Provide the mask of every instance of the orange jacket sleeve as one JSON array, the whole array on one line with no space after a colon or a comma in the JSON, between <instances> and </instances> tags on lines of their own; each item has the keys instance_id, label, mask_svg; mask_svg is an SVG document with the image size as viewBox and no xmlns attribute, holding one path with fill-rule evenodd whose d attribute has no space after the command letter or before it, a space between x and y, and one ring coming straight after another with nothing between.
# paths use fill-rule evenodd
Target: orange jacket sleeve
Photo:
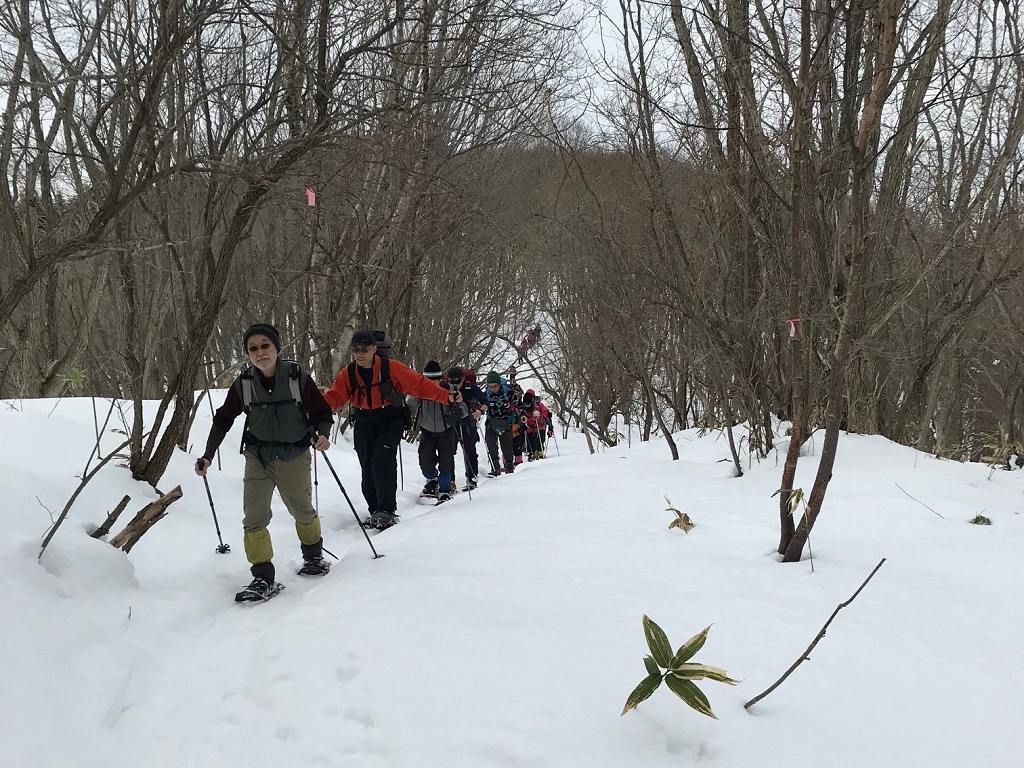
<instances>
[{"instance_id":1,"label":"orange jacket sleeve","mask_svg":"<svg viewBox=\"0 0 1024 768\"><path fill-rule=\"evenodd\" d=\"M402 393L437 402L443 404L449 404L449 391L400 362L392 359L389 365L390 377L394 387Z\"/></svg>"},{"instance_id":2,"label":"orange jacket sleeve","mask_svg":"<svg viewBox=\"0 0 1024 768\"><path fill-rule=\"evenodd\" d=\"M351 384L348 369L348 365L344 365L335 378L330 389L324 393L324 398L330 407L332 411L336 411L350 401L352 395Z\"/></svg>"}]
</instances>

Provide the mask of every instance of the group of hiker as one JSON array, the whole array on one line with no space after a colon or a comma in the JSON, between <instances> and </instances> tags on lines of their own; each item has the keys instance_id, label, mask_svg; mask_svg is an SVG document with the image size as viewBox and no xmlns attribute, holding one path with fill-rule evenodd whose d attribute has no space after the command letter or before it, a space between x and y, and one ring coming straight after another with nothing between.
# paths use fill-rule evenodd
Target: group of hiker
<instances>
[{"instance_id":1,"label":"group of hiker","mask_svg":"<svg viewBox=\"0 0 1024 768\"><path fill-rule=\"evenodd\" d=\"M274 325L258 322L245 331L242 344L250 362L228 390L223 404L215 413L204 453L196 464L196 473L203 477L237 416L246 414L240 449L246 459L243 480L243 542L253 581L234 597L238 602L266 600L278 590L270 533L271 499L275 487L294 521L304 560L299 575L318 576L330 571L325 559L320 521L312 499L310 450L327 451L335 411L350 404L353 423L353 443L361 469L361 490L368 508L363 527L383 530L397 523L397 469L399 445L408 429L418 431L418 461L426 483L421 496L440 504L449 500L456 491L456 453L463 452L467 492L477 487L480 471L478 451L479 425L483 422L490 478L513 472L519 463L545 458L546 440L554 435L551 414L532 388L525 391L514 381L514 368L508 380L496 371L487 372L482 389L473 370L456 366L444 371L437 360L428 361L420 373L393 358L389 339L379 331L355 331L349 349L353 360L340 370L329 389L322 392L298 363L280 359L281 339Z\"/></svg>"}]
</instances>

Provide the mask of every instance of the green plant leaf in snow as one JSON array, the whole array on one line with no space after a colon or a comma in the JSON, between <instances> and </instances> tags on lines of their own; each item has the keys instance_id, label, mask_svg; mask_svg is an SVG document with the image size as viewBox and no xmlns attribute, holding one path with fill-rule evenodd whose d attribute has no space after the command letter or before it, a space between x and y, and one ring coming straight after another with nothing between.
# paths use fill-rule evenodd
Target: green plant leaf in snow
<instances>
[{"instance_id":1,"label":"green plant leaf in snow","mask_svg":"<svg viewBox=\"0 0 1024 768\"><path fill-rule=\"evenodd\" d=\"M717 719L707 698L695 684L688 680L684 680L669 674L665 679L667 686L688 705L695 710L712 718Z\"/></svg>"},{"instance_id":2,"label":"green plant leaf in snow","mask_svg":"<svg viewBox=\"0 0 1024 768\"><path fill-rule=\"evenodd\" d=\"M672 650L665 632L652 620L647 615L643 615L643 621L645 636L652 655L654 659L660 667L669 668L672 658Z\"/></svg>"},{"instance_id":3,"label":"green plant leaf in snow","mask_svg":"<svg viewBox=\"0 0 1024 768\"><path fill-rule=\"evenodd\" d=\"M632 709L636 708L638 704L650 697L659 686L663 678L660 673L650 675L643 680L638 685L628 697L623 710L621 714L623 715Z\"/></svg>"},{"instance_id":4,"label":"green plant leaf in snow","mask_svg":"<svg viewBox=\"0 0 1024 768\"><path fill-rule=\"evenodd\" d=\"M739 681L729 678L725 670L715 667L698 663L684 663L672 669L672 674L681 679L692 680L709 679L718 682L726 683L732 685L736 685Z\"/></svg>"},{"instance_id":5,"label":"green plant leaf in snow","mask_svg":"<svg viewBox=\"0 0 1024 768\"><path fill-rule=\"evenodd\" d=\"M645 655L644 659L644 663L649 675L661 675L661 670L654 659L649 655Z\"/></svg>"},{"instance_id":6,"label":"green plant leaf in snow","mask_svg":"<svg viewBox=\"0 0 1024 768\"><path fill-rule=\"evenodd\" d=\"M702 648L705 643L710 627L710 625L683 643L677 651L671 660L670 667L675 668L681 664L688 661Z\"/></svg>"}]
</instances>

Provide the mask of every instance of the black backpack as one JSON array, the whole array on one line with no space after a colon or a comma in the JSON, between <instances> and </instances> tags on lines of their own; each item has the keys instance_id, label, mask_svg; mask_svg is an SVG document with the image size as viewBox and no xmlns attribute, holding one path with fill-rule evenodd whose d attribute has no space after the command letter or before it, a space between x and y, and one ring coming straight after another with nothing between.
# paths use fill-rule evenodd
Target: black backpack
<instances>
[{"instance_id":1,"label":"black backpack","mask_svg":"<svg viewBox=\"0 0 1024 768\"><path fill-rule=\"evenodd\" d=\"M377 354L384 358L395 359L395 354L393 348L393 343L391 338L385 331L377 329L370 331L376 341L377 349Z\"/></svg>"}]
</instances>

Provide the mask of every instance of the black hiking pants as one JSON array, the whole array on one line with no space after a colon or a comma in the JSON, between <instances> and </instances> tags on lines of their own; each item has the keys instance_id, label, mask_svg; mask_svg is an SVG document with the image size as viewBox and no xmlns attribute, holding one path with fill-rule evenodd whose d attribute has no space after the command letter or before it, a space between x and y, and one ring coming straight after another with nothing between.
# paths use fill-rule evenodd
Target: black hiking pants
<instances>
[{"instance_id":1,"label":"black hiking pants","mask_svg":"<svg viewBox=\"0 0 1024 768\"><path fill-rule=\"evenodd\" d=\"M470 417L460 422L456 428L459 442L464 450L464 460L467 480L476 480L479 475L479 460L477 446L480 438L474 418ZM458 450L457 444L454 450Z\"/></svg>"},{"instance_id":2,"label":"black hiking pants","mask_svg":"<svg viewBox=\"0 0 1024 768\"><path fill-rule=\"evenodd\" d=\"M404 433L404 421L402 417L388 414L383 418L374 418L372 410L367 416L357 416L353 433L353 442L360 464L362 476L361 489L370 513L379 512L395 513L397 507L397 454L399 445Z\"/></svg>"},{"instance_id":3,"label":"black hiking pants","mask_svg":"<svg viewBox=\"0 0 1024 768\"><path fill-rule=\"evenodd\" d=\"M456 443L456 434L454 428L449 428L443 432L437 433L421 428L418 452L419 464L424 477L428 479L439 478L439 489L445 491L450 491L455 472L454 448Z\"/></svg>"},{"instance_id":4,"label":"black hiking pants","mask_svg":"<svg viewBox=\"0 0 1024 768\"><path fill-rule=\"evenodd\" d=\"M488 419L485 431L486 435L485 440L492 470L499 471L503 468L508 469L513 466L512 436L507 419ZM503 464L499 463L498 454L499 443L500 444Z\"/></svg>"}]
</instances>

